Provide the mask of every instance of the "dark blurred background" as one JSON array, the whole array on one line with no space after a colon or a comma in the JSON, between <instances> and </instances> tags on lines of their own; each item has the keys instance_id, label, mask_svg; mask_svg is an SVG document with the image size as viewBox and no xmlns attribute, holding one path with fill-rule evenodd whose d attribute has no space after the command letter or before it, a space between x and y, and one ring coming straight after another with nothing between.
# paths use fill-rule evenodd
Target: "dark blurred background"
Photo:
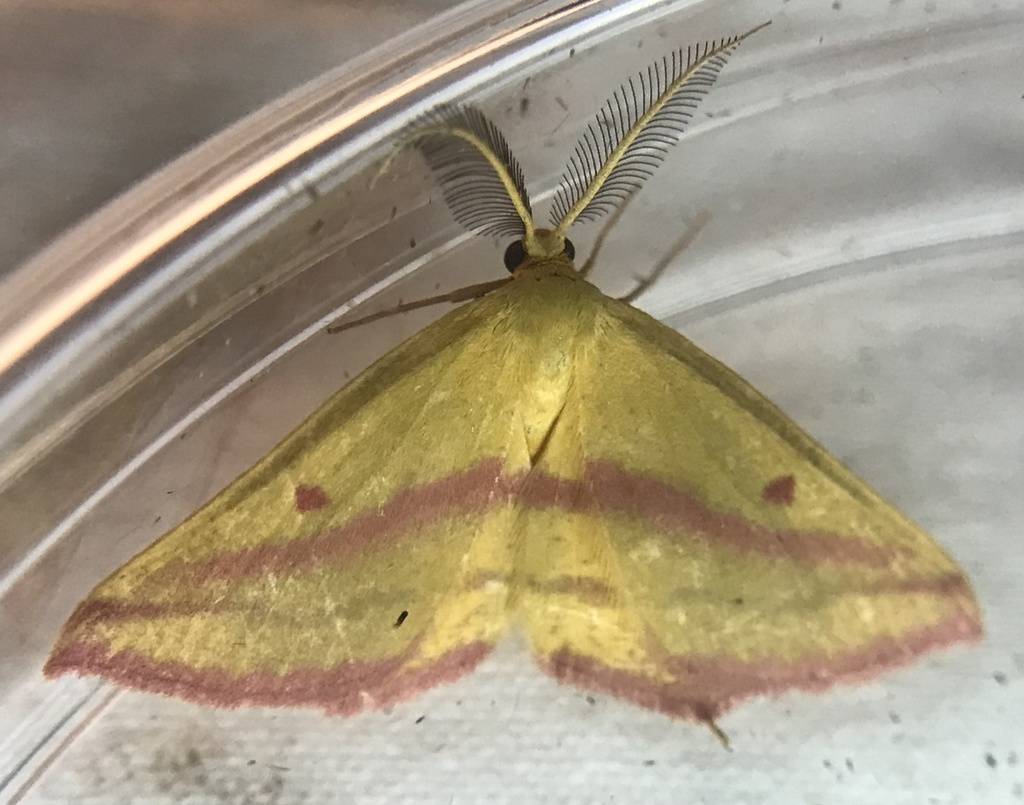
<instances>
[{"instance_id":1,"label":"dark blurred background","mask_svg":"<svg viewBox=\"0 0 1024 805\"><path fill-rule=\"evenodd\" d=\"M200 0L162 0L158 3L129 0L5 0L0 5L0 276L16 267L65 230L146 175L234 121L290 89L456 4L456 0L418 0L406 3L375 0L237 0L219 3Z\"/></svg>"}]
</instances>

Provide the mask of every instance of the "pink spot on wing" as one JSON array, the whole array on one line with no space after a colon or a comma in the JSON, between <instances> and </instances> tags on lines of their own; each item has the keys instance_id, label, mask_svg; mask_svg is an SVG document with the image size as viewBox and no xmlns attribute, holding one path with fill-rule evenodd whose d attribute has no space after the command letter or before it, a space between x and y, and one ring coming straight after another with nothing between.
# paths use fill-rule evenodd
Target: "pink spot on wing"
<instances>
[{"instance_id":1,"label":"pink spot on wing","mask_svg":"<svg viewBox=\"0 0 1024 805\"><path fill-rule=\"evenodd\" d=\"M765 485L762 490L762 499L768 502L786 506L790 505L794 502L796 481L794 475L790 474L788 475L780 476L772 480Z\"/></svg>"},{"instance_id":2,"label":"pink spot on wing","mask_svg":"<svg viewBox=\"0 0 1024 805\"><path fill-rule=\"evenodd\" d=\"M326 507L329 502L329 497L323 488L317 485L305 484L300 484L296 486L294 494L295 500L295 508L300 513L304 513L320 509Z\"/></svg>"}]
</instances>

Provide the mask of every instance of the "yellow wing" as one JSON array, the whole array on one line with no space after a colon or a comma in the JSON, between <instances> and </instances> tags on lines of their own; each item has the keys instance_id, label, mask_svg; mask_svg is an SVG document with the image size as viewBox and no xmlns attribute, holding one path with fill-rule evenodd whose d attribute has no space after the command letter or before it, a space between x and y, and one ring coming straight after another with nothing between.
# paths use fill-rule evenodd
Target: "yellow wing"
<instances>
[{"instance_id":1,"label":"yellow wing","mask_svg":"<svg viewBox=\"0 0 1024 805\"><path fill-rule=\"evenodd\" d=\"M748 695L864 677L924 652L981 633L976 603L959 569L926 535L889 507L736 375L671 330L628 306L606 298L556 260L515 277L506 287L439 320L368 369L209 505L101 583L72 615L47 665L47 673L98 673L127 685L215 704L315 705L340 714L383 705L473 668L516 617L524 625L542 665L558 678L602 689L667 713L709 721L733 702Z\"/></svg>"},{"instance_id":2,"label":"yellow wing","mask_svg":"<svg viewBox=\"0 0 1024 805\"><path fill-rule=\"evenodd\" d=\"M489 582L507 566L514 483L529 462L530 426L517 390L538 387L529 334L508 332L508 295L499 293L451 312L386 356L332 398L261 461L195 515L123 566L91 592L66 625L44 670L50 676L69 671L107 676L125 685L214 704L313 705L341 713L384 704L473 668L506 628L505 588Z\"/></svg>"},{"instance_id":3,"label":"yellow wing","mask_svg":"<svg viewBox=\"0 0 1024 805\"><path fill-rule=\"evenodd\" d=\"M980 618L972 592L958 567L927 535L882 500L742 379L674 331L623 303L604 298L593 327L574 344L570 390L543 454L520 497L521 529L531 543L519 552L521 612L540 663L558 678L600 689L671 714L708 721L743 697L790 688L822 688L838 681L864 678L934 648L979 636Z\"/></svg>"}]
</instances>

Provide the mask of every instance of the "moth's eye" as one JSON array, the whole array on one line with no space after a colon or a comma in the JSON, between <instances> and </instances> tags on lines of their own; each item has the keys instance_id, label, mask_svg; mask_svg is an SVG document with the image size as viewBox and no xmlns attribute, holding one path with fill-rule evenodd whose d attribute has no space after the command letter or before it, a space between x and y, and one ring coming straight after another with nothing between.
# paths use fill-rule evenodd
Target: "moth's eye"
<instances>
[{"instance_id":1,"label":"moth's eye","mask_svg":"<svg viewBox=\"0 0 1024 805\"><path fill-rule=\"evenodd\" d=\"M573 243L567 238L565 238L564 243L564 248L563 252L566 257L571 261L575 260L576 251Z\"/></svg>"},{"instance_id":2,"label":"moth's eye","mask_svg":"<svg viewBox=\"0 0 1024 805\"><path fill-rule=\"evenodd\" d=\"M509 272L513 272L525 261L527 256L525 249L521 240L517 240L510 244L507 248L504 254L504 262L505 266Z\"/></svg>"}]
</instances>

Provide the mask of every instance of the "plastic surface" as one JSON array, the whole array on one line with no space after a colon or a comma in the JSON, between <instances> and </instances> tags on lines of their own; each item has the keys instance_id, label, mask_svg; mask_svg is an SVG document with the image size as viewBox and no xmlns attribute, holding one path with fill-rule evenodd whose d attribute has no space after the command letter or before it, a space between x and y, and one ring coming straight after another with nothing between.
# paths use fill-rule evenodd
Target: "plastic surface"
<instances>
[{"instance_id":1,"label":"plastic surface","mask_svg":"<svg viewBox=\"0 0 1024 805\"><path fill-rule=\"evenodd\" d=\"M183 159L6 280L0 298L24 300L3 309L0 356L22 355L0 375L5 446L0 456L0 657L0 802L572 801L641 802L1012 803L1024 797L1019 721L1024 709L1024 565L1020 558L1024 375L1024 164L1021 160L1024 13L980 4L678 3L655 7L595 4L529 25L539 12L478 5L385 51L392 62L337 72ZM472 676L387 711L341 720L301 711L216 711L81 680L43 681L37 671L62 620L92 584L222 488L351 375L439 311L394 318L334 337L320 325L376 285L388 285L363 310L501 276L501 244L462 235L414 156L367 188L394 129L425 105L470 97L499 123L522 162L535 197L552 188L585 122L624 78L675 46L739 32L768 17L775 22L737 52L684 140L636 200L608 244L595 278L610 293L628 289L702 210L712 216L707 228L638 304L673 324L752 381L871 484L934 534L966 568L982 601L987 635L981 646L939 654L867 686L753 702L722 720L735 748L727 754L705 729L555 684L533 669L521 646L511 641ZM109 281L74 317L52 303L99 276ZM572 233L584 255L595 226Z\"/></svg>"}]
</instances>

